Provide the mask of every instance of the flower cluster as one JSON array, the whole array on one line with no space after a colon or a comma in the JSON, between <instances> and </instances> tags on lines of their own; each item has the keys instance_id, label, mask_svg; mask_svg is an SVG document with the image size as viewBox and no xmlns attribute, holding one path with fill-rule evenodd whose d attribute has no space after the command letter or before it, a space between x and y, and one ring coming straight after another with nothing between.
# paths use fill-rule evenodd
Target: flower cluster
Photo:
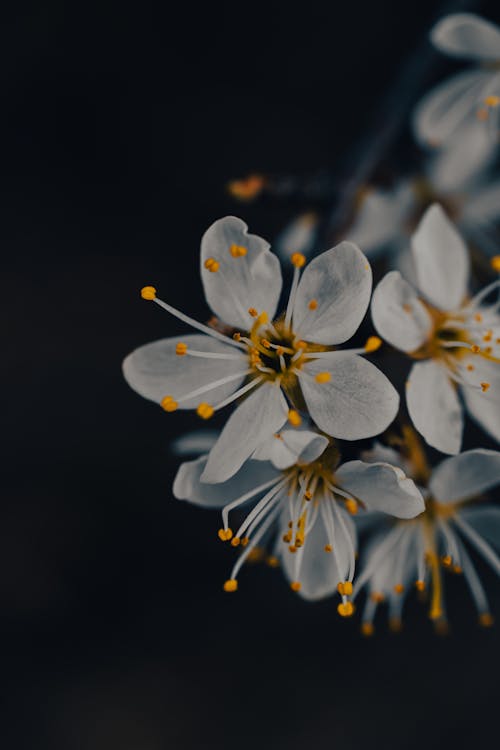
<instances>
[{"instance_id":1,"label":"flower cluster","mask_svg":"<svg viewBox=\"0 0 500 750\"><path fill-rule=\"evenodd\" d=\"M390 188L373 188L358 196L344 240L309 260L320 238L318 218L305 210L279 237L273 248L235 216L224 217L208 228L201 241L200 268L205 298L215 317L202 323L164 301L153 286L145 286L140 294L193 330L139 347L124 360L123 375L134 390L169 413L188 408L207 421L220 412L227 417L220 429L193 434L177 441L176 452L191 455L178 469L172 490L175 498L222 511L218 538L239 553L222 588L229 593L238 590L241 567L248 560L266 559L270 566L280 566L293 591L310 601L338 594L337 612L346 618L354 613L358 596L365 599L361 620L363 633L372 634L378 604L388 602L390 627L399 630L405 596L412 588L428 602L428 614L441 630L446 629L443 572L463 573L483 626L493 620L473 557L478 554L500 575L500 509L484 495L500 484L500 452L482 447L462 450L467 418L471 417L488 440L500 442L500 279L493 278L480 285L485 272L500 272L500 245L496 241L495 223L500 217L500 180L494 176L498 124L495 114L500 104L500 29L472 14L455 14L440 21L430 34L433 44L445 54L474 61L478 66L441 84L418 104L412 122L417 141L435 148L418 175L403 176ZM266 188L267 178L254 175L230 185L233 196L247 201ZM398 392L394 362L407 373L403 399ZM384 272L372 294L372 269L368 258ZM373 327L361 339L359 330L369 310ZM381 436L369 451L358 441ZM449 457L434 458L425 445ZM287 282L284 296L281 257ZM368 356L377 351L376 366Z\"/></svg>"}]
</instances>

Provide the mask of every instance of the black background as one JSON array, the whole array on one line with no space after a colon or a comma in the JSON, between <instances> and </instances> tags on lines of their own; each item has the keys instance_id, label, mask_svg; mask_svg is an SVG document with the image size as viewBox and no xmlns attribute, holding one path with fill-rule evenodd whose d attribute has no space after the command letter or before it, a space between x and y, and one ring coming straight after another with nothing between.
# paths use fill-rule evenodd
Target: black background
<instances>
[{"instance_id":1,"label":"black background","mask_svg":"<svg viewBox=\"0 0 500 750\"><path fill-rule=\"evenodd\" d=\"M422 39L438 8L437 2L308 2L296 7L287 2L191 4L69 3L48 0L4 11L0 43L2 106L1 208L3 368L3 485L0 527L0 671L3 677L1 747L61 750L148 750L206 748L423 748L494 746L497 732L498 630L480 630L462 580L450 580L451 635L437 638L419 605L410 604L403 634L387 635L382 622L375 639L361 639L355 622L338 620L333 601L307 605L289 590L279 572L255 565L242 573L238 595L226 596L220 588L230 569L232 554L217 539L218 515L173 500L170 489L177 462L168 452L172 437L199 425L192 413L166 414L128 389L120 374L121 358L141 343L184 330L176 321L139 298L139 287L152 282L171 303L202 320L208 316L198 275L198 239L212 221L230 212L241 215L255 232L271 238L293 209L285 204L235 205L223 188L227 180L254 171L303 174L343 165L408 55ZM494 612L500 616L500 597L493 577L486 574ZM494 3L481 9L495 19Z\"/></svg>"}]
</instances>

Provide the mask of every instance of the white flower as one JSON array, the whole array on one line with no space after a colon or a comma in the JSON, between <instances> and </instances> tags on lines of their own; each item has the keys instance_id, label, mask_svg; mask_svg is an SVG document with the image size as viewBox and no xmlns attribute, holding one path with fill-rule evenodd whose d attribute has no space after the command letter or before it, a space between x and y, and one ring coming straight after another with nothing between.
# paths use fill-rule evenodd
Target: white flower
<instances>
[{"instance_id":1,"label":"white flower","mask_svg":"<svg viewBox=\"0 0 500 750\"><path fill-rule=\"evenodd\" d=\"M349 515L357 513L358 508L378 510L400 518L412 518L424 509L422 497L412 481L406 478L402 471L383 462L368 464L361 461L350 461L339 466L339 451L326 437L307 430L298 431L286 429L268 440L258 451L259 455L247 461L232 478L221 484L207 484L201 480L207 461L207 456L182 464L175 479L173 491L175 496L206 507L222 507L222 527L219 531L219 538L244 549L224 586L225 591L234 591L238 588L237 578L242 565L255 549L277 534L274 553L281 561L292 588L307 599L314 600L327 596L338 590L343 598L338 610L343 617L352 614L353 608L349 600L354 572L356 540L353 525ZM229 526L229 513L249 504L253 506L235 533ZM267 453L273 461L262 460Z\"/></svg>"},{"instance_id":2,"label":"white flower","mask_svg":"<svg viewBox=\"0 0 500 750\"><path fill-rule=\"evenodd\" d=\"M456 230L437 204L428 209L412 239L412 254L418 286L418 291L404 280L398 271L387 273L375 290L372 302L372 316L375 327L383 338L415 360L407 380L406 401L409 413L415 427L430 445L445 453L458 453L461 445L463 424L462 398L470 415L496 439L500 440L500 323L498 300L487 305L486 301L499 286L498 280L470 299L466 297L469 266L466 247Z\"/></svg>"},{"instance_id":3,"label":"white flower","mask_svg":"<svg viewBox=\"0 0 500 750\"><path fill-rule=\"evenodd\" d=\"M297 253L292 258L294 273L286 313L276 318L282 283L279 261L262 238L247 233L247 226L238 218L228 217L215 222L205 233L201 246L201 272L206 298L211 308L224 324L228 333L236 329L232 337L193 320L159 299L153 287L145 287L141 294L202 333L165 339L142 346L126 358L123 368L128 383L141 395L159 403L168 412L179 409L195 409L205 419L242 396L247 396L232 414L211 453L202 479L208 482L222 482L232 476L263 441L281 428L288 418L294 425L300 422L299 410L306 410L314 421L325 433L348 440L355 440L381 433L393 419L398 407L398 395L385 376L372 364L358 355L377 349L381 340L371 336L364 348L338 351L332 347L347 341L358 328L369 304L372 283L370 266L361 251L351 243L344 242L315 259L300 273L306 257Z\"/></svg>"},{"instance_id":4,"label":"white flower","mask_svg":"<svg viewBox=\"0 0 500 750\"><path fill-rule=\"evenodd\" d=\"M374 513L365 521L365 532L372 537L366 546L361 569L354 591L355 597L366 585L367 597L362 619L362 631L369 636L373 631L373 622L378 605L385 601L388 605L390 626L397 631L400 627L405 596L415 587L424 596L428 592L429 617L436 622L438 629L445 629L446 617L442 568L455 573L463 573L479 615L479 622L484 625L493 624L486 595L464 540L500 575L500 559L490 544L500 550L500 508L483 502L475 502L481 494L500 483L500 452L481 449L471 450L446 459L430 471L414 434L412 439L403 445L404 454L378 445L366 458L372 460L390 460L405 467L419 485L425 497L426 509L418 518L389 525L382 517Z\"/></svg>"},{"instance_id":5,"label":"white flower","mask_svg":"<svg viewBox=\"0 0 500 750\"><path fill-rule=\"evenodd\" d=\"M416 108L413 119L414 129L417 139L422 143L440 147L460 128L474 118L490 121L490 129L493 133L498 128L498 114L500 102L500 28L476 15L467 13L459 13L447 16L436 24L431 33L431 40L435 47L446 55L474 62L475 67L453 76L440 84L424 97Z\"/></svg>"},{"instance_id":6,"label":"white flower","mask_svg":"<svg viewBox=\"0 0 500 750\"><path fill-rule=\"evenodd\" d=\"M408 245L409 238L428 207L435 202L441 203L464 236L487 255L497 255L500 243L500 237L497 226L500 216L500 180L492 178L489 169L491 165L494 147L485 130L475 124L466 128L439 152L429 157L421 174L402 178L390 189L366 189L354 222L347 233L347 238L362 248L369 258L375 257L383 251L392 255L392 266L409 278L413 271Z\"/></svg>"}]
</instances>

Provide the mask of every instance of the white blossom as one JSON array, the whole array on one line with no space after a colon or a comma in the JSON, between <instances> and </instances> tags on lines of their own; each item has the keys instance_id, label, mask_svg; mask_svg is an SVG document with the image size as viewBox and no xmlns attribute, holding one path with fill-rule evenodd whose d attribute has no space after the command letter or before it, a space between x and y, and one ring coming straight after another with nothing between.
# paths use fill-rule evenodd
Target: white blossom
<instances>
[{"instance_id":1,"label":"white blossom","mask_svg":"<svg viewBox=\"0 0 500 750\"><path fill-rule=\"evenodd\" d=\"M174 482L174 496L205 507L222 507L222 526L219 532L220 539L243 549L224 585L225 591L237 591L240 568L256 548L276 537L273 558L279 559L292 588L308 600L315 600L332 594L337 590L343 598L337 610L344 616L352 615L353 607L349 600L355 568L356 536L350 515L372 509L401 518L412 518L424 509L422 497L412 481L399 469L382 462L368 464L361 461L352 461L339 465L339 451L327 438L309 430L284 429L266 441L255 456L245 462L235 475L222 484L206 484L202 479L207 461L207 456L182 464ZM247 506L252 507L235 532L229 525L229 514Z\"/></svg>"},{"instance_id":2,"label":"white blossom","mask_svg":"<svg viewBox=\"0 0 500 750\"><path fill-rule=\"evenodd\" d=\"M372 316L375 327L381 336L414 360L406 385L406 402L413 424L430 445L445 453L458 453L461 447L463 424L463 401L470 415L495 439L500 440L500 322L498 298L494 293L498 288L499 281L494 282L471 298L467 296L469 265L467 250L459 234L437 204L428 209L412 239L411 249L418 288L413 287L396 271L388 273L377 286L372 299Z\"/></svg>"},{"instance_id":3,"label":"white blossom","mask_svg":"<svg viewBox=\"0 0 500 750\"><path fill-rule=\"evenodd\" d=\"M371 269L363 253L353 243L343 242L316 258L302 271L306 258L298 252L293 255L294 274L286 310L280 316L276 314L282 286L280 263L265 240L248 233L245 223L233 216L214 222L204 235L201 246L201 274L207 302L224 326L224 332L197 322L158 298L154 287L144 287L142 295L201 333L164 339L140 347L126 358L123 368L128 383L141 395L158 403L169 413L178 409L194 409L205 419L244 396L243 400L229 418L207 461L202 481L221 482L231 477L263 442L286 423L299 424L302 410L327 434L347 440L355 440L378 434L386 428L397 412L399 397L387 378L372 364L358 355L377 349L381 340L372 336L363 348L344 350L334 349L355 334L368 308L372 284Z\"/></svg>"}]
</instances>

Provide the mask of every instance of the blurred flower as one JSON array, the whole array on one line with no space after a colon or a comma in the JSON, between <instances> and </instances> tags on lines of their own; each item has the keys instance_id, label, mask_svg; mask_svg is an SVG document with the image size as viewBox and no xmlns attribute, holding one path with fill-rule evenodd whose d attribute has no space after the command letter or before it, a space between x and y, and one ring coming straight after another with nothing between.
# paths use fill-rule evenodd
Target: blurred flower
<instances>
[{"instance_id":1,"label":"blurred flower","mask_svg":"<svg viewBox=\"0 0 500 750\"><path fill-rule=\"evenodd\" d=\"M413 277L413 270L408 246L410 237L428 207L435 202L441 203L467 239L487 255L495 255L500 245L500 233L497 228L500 218L500 180L492 178L489 170L496 147L484 129L475 124L466 128L445 147L427 160L422 175L402 178L390 189L366 189L361 197L361 203L354 222L346 234L348 239L361 247L368 257L372 258L384 251L392 255L392 265L403 273L410 281Z\"/></svg>"},{"instance_id":2,"label":"blurred flower","mask_svg":"<svg viewBox=\"0 0 500 750\"><path fill-rule=\"evenodd\" d=\"M475 63L476 67L452 76L425 95L416 108L413 119L413 124L416 137L421 143L434 146L441 146L460 128L474 118L488 121L490 132L496 135L500 102L500 28L476 15L467 13L458 13L447 16L437 23L431 33L431 41L438 50L451 57L464 59Z\"/></svg>"},{"instance_id":3,"label":"blurred flower","mask_svg":"<svg viewBox=\"0 0 500 750\"><path fill-rule=\"evenodd\" d=\"M406 595L415 587L423 598L428 591L429 617L436 622L438 629L445 629L446 621L442 573L442 568L455 573L463 573L478 612L480 623L486 626L493 622L484 590L465 544L464 539L500 576L500 559L488 542L500 549L500 508L489 504L475 502L482 493L500 483L500 452L481 449L471 450L445 460L431 471L427 465L425 455L414 432L408 428L399 451L376 444L374 450L362 455L365 459L373 461L388 460L401 467L415 479L425 498L425 512L414 520L394 523L389 526L383 517L375 513L365 518L365 531L369 539L363 559L361 571L355 585L355 597L366 586L367 597L362 618L362 631L369 636L373 631L373 623L378 605L387 601L391 628L397 631L401 626L402 609Z\"/></svg>"},{"instance_id":4,"label":"blurred flower","mask_svg":"<svg viewBox=\"0 0 500 750\"><path fill-rule=\"evenodd\" d=\"M307 212L299 215L290 221L279 234L274 242L273 249L280 258L285 261L290 259L295 252L301 253L307 257L311 254L314 248L318 232L319 218L315 212Z\"/></svg>"},{"instance_id":5,"label":"blurred flower","mask_svg":"<svg viewBox=\"0 0 500 750\"><path fill-rule=\"evenodd\" d=\"M294 273L286 312L274 320L282 285L279 261L261 237L248 234L246 224L235 217L227 217L214 223L203 236L201 247L201 272L207 302L229 331L236 329L232 337L193 320L159 299L153 287L145 287L141 294L202 333L160 340L141 347L128 356L123 365L124 375L131 387L143 396L159 403L168 413L179 409L195 409L204 420L242 396L247 396L232 414L210 454L203 475L203 482L222 482L231 477L262 442L281 428L287 420L296 425L300 423L300 410L305 410L325 433L352 441L378 434L394 419L400 399L387 378L372 363L357 355L376 350L381 342L377 337L370 337L364 348L336 351L333 346L345 342L355 333L368 308L372 283L370 267L365 257L355 245L345 242L319 256L300 274L307 259L300 253L293 254Z\"/></svg>"},{"instance_id":6,"label":"blurred flower","mask_svg":"<svg viewBox=\"0 0 500 750\"><path fill-rule=\"evenodd\" d=\"M406 401L409 413L415 427L430 445L445 453L458 453L462 444L463 414L460 393L471 416L496 439L500 440L500 323L498 300L486 305L486 300L500 286L498 279L470 299L466 297L469 266L467 250L460 236L437 204L427 210L412 238L412 254L419 292L396 271L388 273L375 289L372 302L372 318L379 335L417 361L412 367L406 385Z\"/></svg>"},{"instance_id":7,"label":"blurred flower","mask_svg":"<svg viewBox=\"0 0 500 750\"><path fill-rule=\"evenodd\" d=\"M206 484L202 480L208 456L182 464L174 482L174 496L207 507L222 507L222 527L219 531L219 538L244 549L224 586L225 591L236 591L237 577L243 564L257 546L265 543L267 538L278 534L272 559L280 559L293 590L312 600L327 596L338 590L343 599L337 611L347 617L353 612L350 596L355 565L356 538L349 514L356 514L359 508L377 510L401 518L412 518L424 509L422 497L412 481L406 478L402 471L383 462L370 464L352 460L339 466L340 455L337 448L324 436L308 430L285 430L269 438L232 478L221 484ZM229 526L229 513L250 503L254 505L235 533Z\"/></svg>"}]
</instances>

